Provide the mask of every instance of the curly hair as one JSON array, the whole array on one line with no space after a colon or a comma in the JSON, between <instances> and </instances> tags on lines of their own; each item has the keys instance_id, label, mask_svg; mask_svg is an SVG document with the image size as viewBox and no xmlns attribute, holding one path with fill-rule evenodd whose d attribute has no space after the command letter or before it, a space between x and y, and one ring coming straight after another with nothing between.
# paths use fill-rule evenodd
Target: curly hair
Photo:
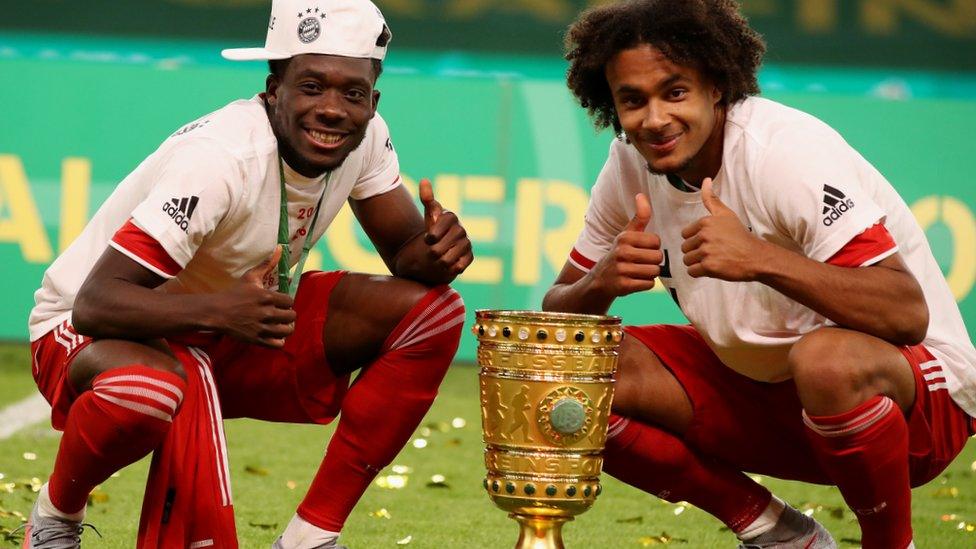
<instances>
[{"instance_id":1,"label":"curly hair","mask_svg":"<svg viewBox=\"0 0 976 549\"><path fill-rule=\"evenodd\" d=\"M652 45L672 62L696 68L722 92L722 104L729 105L759 92L757 73L766 49L761 36L751 28L741 14L737 0L631 0L594 8L584 12L569 28L565 38L566 58L571 63L567 73L567 84L582 106L587 109L598 129L613 127L619 135L621 129L605 72L606 64L620 51L644 44Z\"/></svg>"}]
</instances>

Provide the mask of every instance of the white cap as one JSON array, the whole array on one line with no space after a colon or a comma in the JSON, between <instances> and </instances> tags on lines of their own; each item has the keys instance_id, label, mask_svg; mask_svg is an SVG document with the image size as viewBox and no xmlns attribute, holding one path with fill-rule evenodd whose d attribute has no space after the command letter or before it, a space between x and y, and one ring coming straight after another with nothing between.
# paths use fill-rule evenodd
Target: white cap
<instances>
[{"instance_id":1,"label":"white cap","mask_svg":"<svg viewBox=\"0 0 976 549\"><path fill-rule=\"evenodd\" d=\"M224 49L221 56L231 60L271 60L284 59L304 54L325 54L357 58L384 59L388 44L392 36L379 9L369 0L273 0L265 47Z\"/></svg>"}]
</instances>

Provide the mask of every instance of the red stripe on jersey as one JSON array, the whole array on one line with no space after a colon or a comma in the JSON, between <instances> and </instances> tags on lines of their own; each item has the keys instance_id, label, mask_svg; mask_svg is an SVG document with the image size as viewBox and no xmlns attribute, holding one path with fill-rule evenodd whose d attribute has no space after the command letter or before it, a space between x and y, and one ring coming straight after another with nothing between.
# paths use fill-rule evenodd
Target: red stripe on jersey
<instances>
[{"instance_id":1,"label":"red stripe on jersey","mask_svg":"<svg viewBox=\"0 0 976 549\"><path fill-rule=\"evenodd\" d=\"M570 258L575 262L581 266L588 270L594 266L596 262L582 255L577 249L573 248L570 253Z\"/></svg>"},{"instance_id":2,"label":"red stripe on jersey","mask_svg":"<svg viewBox=\"0 0 976 549\"><path fill-rule=\"evenodd\" d=\"M166 251L157 240L135 225L130 218L113 236L112 241L125 249L141 260L173 278L183 269Z\"/></svg>"},{"instance_id":3,"label":"red stripe on jersey","mask_svg":"<svg viewBox=\"0 0 976 549\"><path fill-rule=\"evenodd\" d=\"M850 268L863 266L872 260L889 252L897 246L894 240L883 224L878 223L853 238L845 246L825 262L837 266Z\"/></svg>"}]
</instances>

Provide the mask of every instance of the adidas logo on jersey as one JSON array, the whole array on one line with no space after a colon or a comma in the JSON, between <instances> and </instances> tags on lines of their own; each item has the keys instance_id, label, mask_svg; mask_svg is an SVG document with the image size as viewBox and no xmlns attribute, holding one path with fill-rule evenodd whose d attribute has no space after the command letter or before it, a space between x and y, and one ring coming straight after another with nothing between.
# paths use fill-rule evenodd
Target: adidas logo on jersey
<instances>
[{"instance_id":1,"label":"adidas logo on jersey","mask_svg":"<svg viewBox=\"0 0 976 549\"><path fill-rule=\"evenodd\" d=\"M188 232L188 223L194 211L199 200L197 196L190 196L192 197L174 198L163 204L162 210L169 215L184 232Z\"/></svg>"},{"instance_id":2,"label":"adidas logo on jersey","mask_svg":"<svg viewBox=\"0 0 976 549\"><path fill-rule=\"evenodd\" d=\"M824 194L823 201L824 205L823 210L824 217L822 221L825 226L830 226L846 212L854 207L854 203L852 199L848 198L844 193L837 189L828 185L823 186Z\"/></svg>"}]
</instances>

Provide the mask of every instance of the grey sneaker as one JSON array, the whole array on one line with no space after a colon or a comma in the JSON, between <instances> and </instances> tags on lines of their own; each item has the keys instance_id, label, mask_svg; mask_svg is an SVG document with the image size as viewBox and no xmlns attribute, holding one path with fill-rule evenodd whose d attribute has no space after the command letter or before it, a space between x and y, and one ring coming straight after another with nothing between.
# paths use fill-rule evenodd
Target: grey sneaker
<instances>
[{"instance_id":1,"label":"grey sneaker","mask_svg":"<svg viewBox=\"0 0 976 549\"><path fill-rule=\"evenodd\" d=\"M811 517L805 515L794 508L787 505L777 524L768 532L739 546L739 549L837 549L837 545L833 537L821 524Z\"/></svg>"},{"instance_id":2,"label":"grey sneaker","mask_svg":"<svg viewBox=\"0 0 976 549\"><path fill-rule=\"evenodd\" d=\"M348 549L345 545L338 545L337 541L333 541L319 546L313 549ZM282 539L280 535L272 545L272 549L285 549L284 545L282 545Z\"/></svg>"},{"instance_id":3,"label":"grey sneaker","mask_svg":"<svg viewBox=\"0 0 976 549\"><path fill-rule=\"evenodd\" d=\"M79 549L81 545L81 534L85 526L90 527L97 533L96 529L91 525L69 520L51 517L42 517L38 511L38 502L34 503L28 523L24 527L24 549Z\"/></svg>"}]
</instances>

